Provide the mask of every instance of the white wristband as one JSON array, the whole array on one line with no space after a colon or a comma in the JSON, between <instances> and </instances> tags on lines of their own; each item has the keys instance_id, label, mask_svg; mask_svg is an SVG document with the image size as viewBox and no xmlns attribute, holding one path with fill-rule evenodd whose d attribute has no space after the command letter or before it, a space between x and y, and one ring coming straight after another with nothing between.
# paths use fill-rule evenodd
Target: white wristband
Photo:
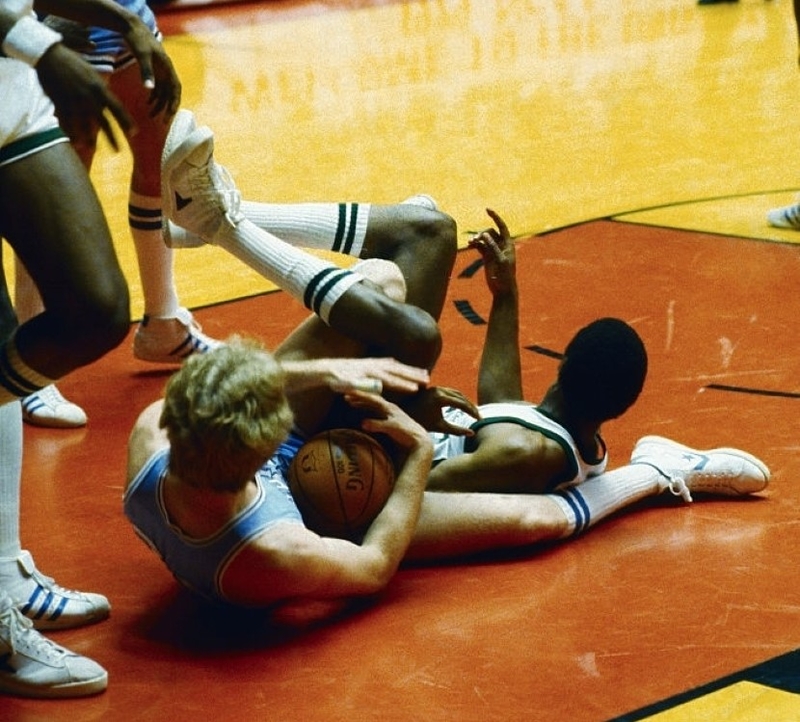
<instances>
[{"instance_id":1,"label":"white wristband","mask_svg":"<svg viewBox=\"0 0 800 722\"><path fill-rule=\"evenodd\" d=\"M33 16L27 15L19 19L6 35L2 43L2 51L8 57L22 61L34 67L48 49L62 40L62 35L40 23Z\"/></svg>"}]
</instances>

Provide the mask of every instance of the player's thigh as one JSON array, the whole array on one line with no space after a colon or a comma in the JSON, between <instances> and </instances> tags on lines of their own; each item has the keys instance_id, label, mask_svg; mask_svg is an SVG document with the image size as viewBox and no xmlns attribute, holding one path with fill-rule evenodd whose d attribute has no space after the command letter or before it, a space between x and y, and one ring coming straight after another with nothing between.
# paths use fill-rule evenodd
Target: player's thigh
<instances>
[{"instance_id":1,"label":"player's thigh","mask_svg":"<svg viewBox=\"0 0 800 722\"><path fill-rule=\"evenodd\" d=\"M68 143L60 143L0 168L0 232L24 264L39 288L45 303L83 291L118 294L120 283L124 284L106 220L99 201L86 171L76 153Z\"/></svg>"}]
</instances>

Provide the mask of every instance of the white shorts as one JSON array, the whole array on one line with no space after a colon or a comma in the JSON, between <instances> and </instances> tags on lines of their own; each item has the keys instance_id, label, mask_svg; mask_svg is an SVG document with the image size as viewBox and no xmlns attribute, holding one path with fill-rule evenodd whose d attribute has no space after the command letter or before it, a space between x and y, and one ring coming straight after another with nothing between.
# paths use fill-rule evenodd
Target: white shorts
<instances>
[{"instance_id":1,"label":"white shorts","mask_svg":"<svg viewBox=\"0 0 800 722\"><path fill-rule=\"evenodd\" d=\"M69 141L59 127L52 103L41 88L35 70L22 62L6 58L0 58L0 85L2 89L3 101L0 105L0 166L6 165L57 143Z\"/></svg>"}]
</instances>

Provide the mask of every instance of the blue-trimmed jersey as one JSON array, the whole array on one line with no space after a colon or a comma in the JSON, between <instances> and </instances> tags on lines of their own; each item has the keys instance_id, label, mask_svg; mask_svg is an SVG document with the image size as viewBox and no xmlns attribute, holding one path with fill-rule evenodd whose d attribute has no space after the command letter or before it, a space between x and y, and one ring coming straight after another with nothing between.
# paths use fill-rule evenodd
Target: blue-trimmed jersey
<instances>
[{"instance_id":1,"label":"blue-trimmed jersey","mask_svg":"<svg viewBox=\"0 0 800 722\"><path fill-rule=\"evenodd\" d=\"M168 472L169 449L165 448L154 454L138 473L126 490L123 500L124 511L138 534L162 559L167 567L181 584L204 597L214 601L226 601L221 581L228 566L240 550L274 525L283 522L303 524L301 515L288 488L286 477L290 463L305 440L298 435L292 435L279 448L273 456L256 474L257 494L255 499L223 527L208 538L198 539L187 536L170 519L164 501L164 482Z\"/></svg>"}]
</instances>

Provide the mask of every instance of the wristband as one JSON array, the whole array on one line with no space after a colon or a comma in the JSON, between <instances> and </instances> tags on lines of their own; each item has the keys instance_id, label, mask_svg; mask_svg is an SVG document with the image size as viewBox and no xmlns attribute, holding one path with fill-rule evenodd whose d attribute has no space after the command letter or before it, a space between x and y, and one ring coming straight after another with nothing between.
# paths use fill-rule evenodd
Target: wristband
<instances>
[{"instance_id":1,"label":"wristband","mask_svg":"<svg viewBox=\"0 0 800 722\"><path fill-rule=\"evenodd\" d=\"M2 42L2 51L7 57L16 59L26 63L32 67L36 65L43 55L54 45L62 40L61 34L43 25L29 14L20 18L9 31Z\"/></svg>"}]
</instances>

